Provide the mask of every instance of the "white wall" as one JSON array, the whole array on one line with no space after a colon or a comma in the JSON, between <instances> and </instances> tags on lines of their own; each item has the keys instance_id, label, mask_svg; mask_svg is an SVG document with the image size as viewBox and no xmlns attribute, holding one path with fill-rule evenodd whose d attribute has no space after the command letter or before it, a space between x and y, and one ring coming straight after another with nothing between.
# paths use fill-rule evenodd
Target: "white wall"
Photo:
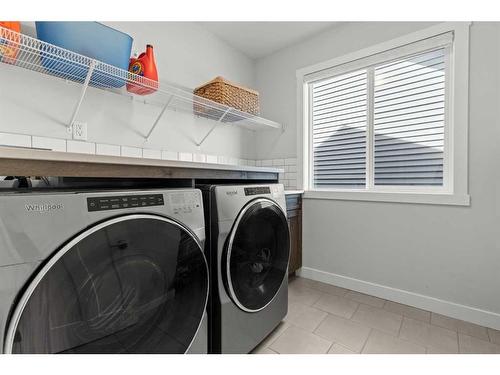
<instances>
[{"instance_id":1,"label":"white wall","mask_svg":"<svg viewBox=\"0 0 500 375\"><path fill-rule=\"evenodd\" d=\"M115 144L176 151L229 156L234 158L255 159L254 133L229 126L219 126L200 149L195 146L194 141L200 140L211 126L213 122L183 114L167 111L149 143L145 145L142 137L149 129L161 108L134 102L125 97L94 89L90 89L77 120L88 122L89 142ZM186 87L193 88L219 75L251 87L255 86L254 62L195 23L159 22L122 22L106 24L131 35L134 39L133 51L143 52L147 43L154 45L160 79L173 82ZM18 133L59 138L71 138L64 125L69 122L75 103L78 98L80 86L40 74L1 64L0 69L0 132ZM33 33L34 24L23 22L24 32Z\"/></svg>"},{"instance_id":2,"label":"white wall","mask_svg":"<svg viewBox=\"0 0 500 375\"><path fill-rule=\"evenodd\" d=\"M500 248L499 159L499 117L500 23L475 23L471 26L470 41L469 189L472 202L470 207L464 207L305 199L303 210L303 222L304 274L316 278L493 327L500 328ZM329 59L397 37L428 26L423 23L353 23L339 26L300 44L281 51L257 62L257 87L269 100L262 102L263 114L277 121L284 121L289 127L282 138L268 139L260 136L257 141L258 155L269 158L296 156L296 69Z\"/></svg>"}]
</instances>

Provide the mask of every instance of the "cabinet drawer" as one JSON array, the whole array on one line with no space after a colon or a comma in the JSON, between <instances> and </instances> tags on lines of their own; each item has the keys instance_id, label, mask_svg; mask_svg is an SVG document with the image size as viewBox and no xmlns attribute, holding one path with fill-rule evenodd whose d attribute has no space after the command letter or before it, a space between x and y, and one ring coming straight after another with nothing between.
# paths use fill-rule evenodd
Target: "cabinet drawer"
<instances>
[{"instance_id":1,"label":"cabinet drawer","mask_svg":"<svg viewBox=\"0 0 500 375\"><path fill-rule=\"evenodd\" d=\"M301 210L299 209L291 209L287 210L287 218L291 218L294 217L301 215Z\"/></svg>"},{"instance_id":2,"label":"cabinet drawer","mask_svg":"<svg viewBox=\"0 0 500 375\"><path fill-rule=\"evenodd\" d=\"M289 195L286 195L286 204L287 210L292 210L301 209L302 198L300 194L293 194Z\"/></svg>"}]
</instances>

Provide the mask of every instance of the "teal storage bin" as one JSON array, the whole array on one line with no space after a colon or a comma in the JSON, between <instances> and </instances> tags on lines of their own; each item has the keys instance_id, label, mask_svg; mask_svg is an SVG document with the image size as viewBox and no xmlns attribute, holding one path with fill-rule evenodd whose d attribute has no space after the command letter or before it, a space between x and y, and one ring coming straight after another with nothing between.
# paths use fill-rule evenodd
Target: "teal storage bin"
<instances>
[{"instance_id":1,"label":"teal storage bin","mask_svg":"<svg viewBox=\"0 0 500 375\"><path fill-rule=\"evenodd\" d=\"M44 22L35 22L38 39L43 41L127 71L131 54L133 38L129 35L97 22ZM42 65L48 72L74 81L83 82L88 72L88 67L42 51L41 56ZM122 73L123 76L111 76L102 73L98 70L93 73L91 80L92 85L104 87L122 87L126 82L126 73Z\"/></svg>"}]
</instances>

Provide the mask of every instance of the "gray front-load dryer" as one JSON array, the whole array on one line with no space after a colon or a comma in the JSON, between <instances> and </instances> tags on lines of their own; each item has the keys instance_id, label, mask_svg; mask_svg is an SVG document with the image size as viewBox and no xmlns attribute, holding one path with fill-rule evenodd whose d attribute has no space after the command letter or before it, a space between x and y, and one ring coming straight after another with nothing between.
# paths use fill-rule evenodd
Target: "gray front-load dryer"
<instances>
[{"instance_id":1,"label":"gray front-load dryer","mask_svg":"<svg viewBox=\"0 0 500 375\"><path fill-rule=\"evenodd\" d=\"M207 332L206 309L209 285L207 264L203 252L205 233L201 191L194 189L171 189L167 190L133 190L78 192L46 192L0 193L0 348L5 353L207 353Z\"/></svg>"},{"instance_id":2,"label":"gray front-load dryer","mask_svg":"<svg viewBox=\"0 0 500 375\"><path fill-rule=\"evenodd\" d=\"M267 185L200 186L203 192L206 212L207 239L206 246L206 253L210 268L211 280L211 291L209 301L209 353L248 353L273 331L286 315L288 306L288 280L287 275L290 247L289 232L286 215L286 204L283 186L279 184L265 184Z\"/></svg>"}]
</instances>

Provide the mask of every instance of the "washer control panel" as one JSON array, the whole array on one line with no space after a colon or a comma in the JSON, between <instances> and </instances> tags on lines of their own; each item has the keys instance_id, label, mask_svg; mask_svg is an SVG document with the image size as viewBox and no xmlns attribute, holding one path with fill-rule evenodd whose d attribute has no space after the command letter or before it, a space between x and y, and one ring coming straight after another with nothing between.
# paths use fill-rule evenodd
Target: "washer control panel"
<instances>
[{"instance_id":1,"label":"washer control panel","mask_svg":"<svg viewBox=\"0 0 500 375\"><path fill-rule=\"evenodd\" d=\"M201 197L200 193L196 191L197 192L171 192L168 194L170 199L170 205L172 209L174 214L178 214L182 213L186 214L191 213L196 210L201 208Z\"/></svg>"},{"instance_id":2,"label":"washer control panel","mask_svg":"<svg viewBox=\"0 0 500 375\"><path fill-rule=\"evenodd\" d=\"M164 205L163 194L143 194L141 195L127 195L113 196L91 197L87 198L87 206L89 212L110 210L145 207L150 206L160 206Z\"/></svg>"}]
</instances>

